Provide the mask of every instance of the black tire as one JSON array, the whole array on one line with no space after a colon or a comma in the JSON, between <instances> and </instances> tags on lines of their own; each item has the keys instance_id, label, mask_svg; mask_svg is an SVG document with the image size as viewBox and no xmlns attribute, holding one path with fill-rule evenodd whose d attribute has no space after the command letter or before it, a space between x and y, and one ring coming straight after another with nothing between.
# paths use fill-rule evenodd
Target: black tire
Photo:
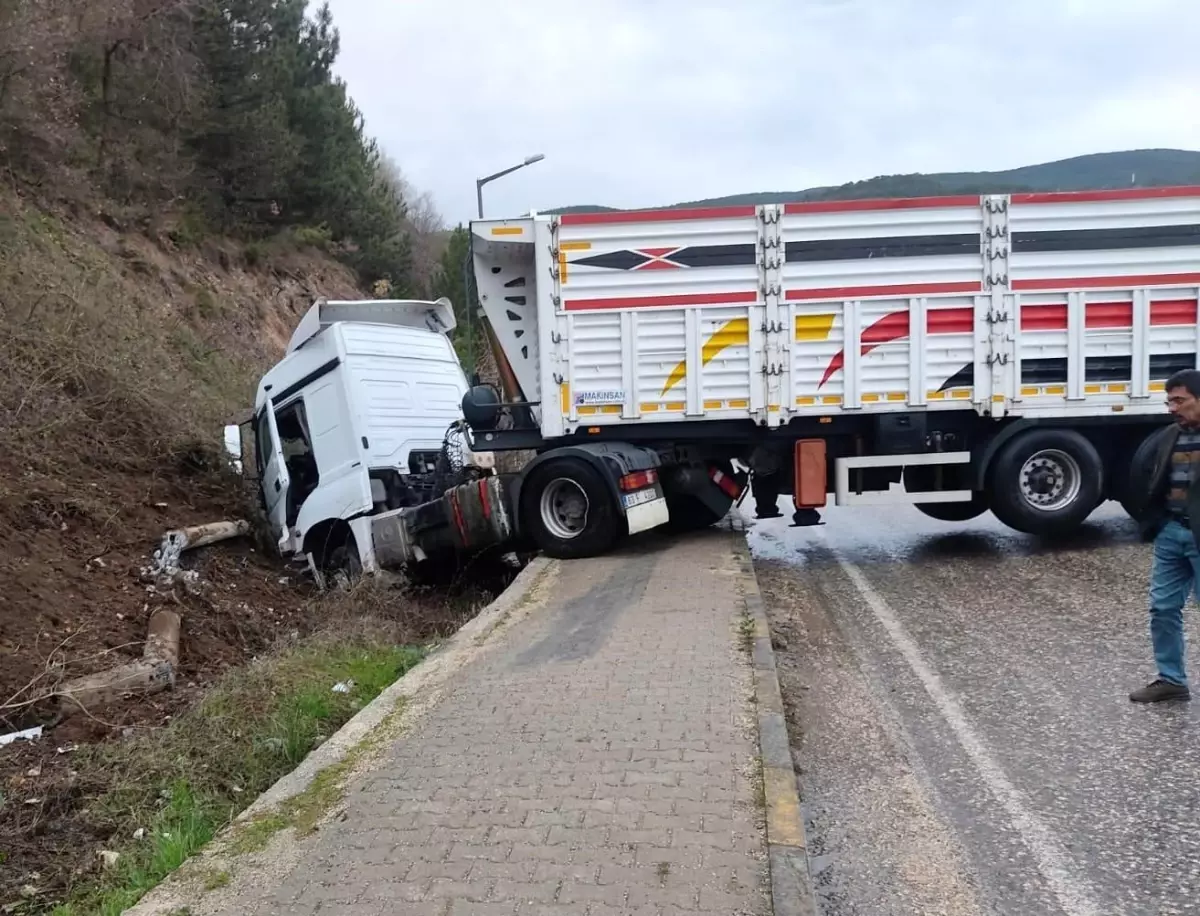
<instances>
[{"instance_id":1,"label":"black tire","mask_svg":"<svg viewBox=\"0 0 1200 916\"><path fill-rule=\"evenodd\" d=\"M571 457L555 459L535 468L526 479L521 490L521 516L523 529L546 555L558 559L574 559L601 555L613 546L623 527L623 520L610 490L600 472L582 459ZM579 493L584 497L581 516L577 513Z\"/></svg>"},{"instance_id":2,"label":"black tire","mask_svg":"<svg viewBox=\"0 0 1200 916\"><path fill-rule=\"evenodd\" d=\"M976 492L970 501L947 503L914 503L916 509L932 519L948 522L963 522L971 520L987 512L990 506L987 494ZM907 491L916 492L932 490L936 487L935 466L914 465L903 468L903 481ZM943 473L943 488L951 490L970 489L968 465L950 465L940 469Z\"/></svg>"},{"instance_id":3,"label":"black tire","mask_svg":"<svg viewBox=\"0 0 1200 916\"><path fill-rule=\"evenodd\" d=\"M1161 444L1162 429L1159 428L1147 435L1133 451L1127 464L1114 470L1115 496L1122 507L1131 518L1138 520L1140 500L1135 496L1135 487L1146 485L1142 475L1145 468L1151 465Z\"/></svg>"},{"instance_id":4,"label":"black tire","mask_svg":"<svg viewBox=\"0 0 1200 916\"><path fill-rule=\"evenodd\" d=\"M670 488L670 477L665 477L663 481L669 516L666 528L674 533L684 533L703 529L714 525L726 516L734 501L730 497L727 508L719 513L711 508L694 494ZM728 462L717 462L716 467L730 478L734 476L732 465ZM704 474L709 473L705 467Z\"/></svg>"},{"instance_id":5,"label":"black tire","mask_svg":"<svg viewBox=\"0 0 1200 916\"><path fill-rule=\"evenodd\" d=\"M966 522L986 513L989 508L987 497L983 494L976 493L970 501L947 503L927 503L915 504L915 508L928 517L945 522Z\"/></svg>"},{"instance_id":6,"label":"black tire","mask_svg":"<svg viewBox=\"0 0 1200 916\"><path fill-rule=\"evenodd\" d=\"M1065 534L1077 529L1100 502L1104 491L1104 464L1096 448L1080 433L1067 429L1034 429L1019 435L1003 446L993 460L989 473L992 510L1000 521L1009 527L1025 533L1044 536Z\"/></svg>"},{"instance_id":7,"label":"black tire","mask_svg":"<svg viewBox=\"0 0 1200 916\"><path fill-rule=\"evenodd\" d=\"M680 495L667 498L669 517L667 526L672 532L682 533L704 529L718 523L728 513L717 513L699 499L690 495Z\"/></svg>"},{"instance_id":8,"label":"black tire","mask_svg":"<svg viewBox=\"0 0 1200 916\"><path fill-rule=\"evenodd\" d=\"M347 532L345 540L328 552L324 567L324 571L328 586L344 590L355 586L363 578L363 569L354 535Z\"/></svg>"}]
</instances>

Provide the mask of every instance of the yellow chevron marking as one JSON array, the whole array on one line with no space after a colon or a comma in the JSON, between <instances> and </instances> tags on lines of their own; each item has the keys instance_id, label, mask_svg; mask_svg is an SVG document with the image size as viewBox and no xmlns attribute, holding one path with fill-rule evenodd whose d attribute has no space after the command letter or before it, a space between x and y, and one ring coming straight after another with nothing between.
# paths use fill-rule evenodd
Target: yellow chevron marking
<instances>
[{"instance_id":1,"label":"yellow chevron marking","mask_svg":"<svg viewBox=\"0 0 1200 916\"><path fill-rule=\"evenodd\" d=\"M710 362L727 347L748 344L749 336L749 318L735 318L727 321L713 333L703 345L701 355L702 367ZM686 357L672 370L659 397L664 396L673 387L685 378L687 372Z\"/></svg>"},{"instance_id":2,"label":"yellow chevron marking","mask_svg":"<svg viewBox=\"0 0 1200 916\"><path fill-rule=\"evenodd\" d=\"M836 316L832 312L823 314L802 314L796 316L794 332L796 341L822 341L827 339L831 331Z\"/></svg>"}]
</instances>

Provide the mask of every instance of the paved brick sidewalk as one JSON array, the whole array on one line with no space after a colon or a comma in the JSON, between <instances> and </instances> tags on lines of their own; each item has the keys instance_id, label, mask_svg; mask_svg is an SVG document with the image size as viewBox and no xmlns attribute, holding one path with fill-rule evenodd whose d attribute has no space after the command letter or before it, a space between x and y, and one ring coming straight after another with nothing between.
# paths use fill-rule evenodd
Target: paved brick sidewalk
<instances>
[{"instance_id":1,"label":"paved brick sidewalk","mask_svg":"<svg viewBox=\"0 0 1200 916\"><path fill-rule=\"evenodd\" d=\"M263 899L238 901L237 914L473 916L740 914L768 914L764 850L753 772L757 754L749 663L739 643L741 595L730 533L714 530L683 540L645 546L601 559L557 564L545 586L548 601L517 621L424 718L390 749L383 763L349 791L346 816L323 829L280 888L262 888Z\"/></svg>"}]
</instances>

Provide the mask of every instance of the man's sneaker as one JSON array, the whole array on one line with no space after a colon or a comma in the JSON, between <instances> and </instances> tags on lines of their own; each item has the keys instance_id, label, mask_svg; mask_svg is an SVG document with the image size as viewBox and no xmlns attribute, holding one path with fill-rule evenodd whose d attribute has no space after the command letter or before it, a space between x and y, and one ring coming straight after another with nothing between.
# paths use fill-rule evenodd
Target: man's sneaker
<instances>
[{"instance_id":1,"label":"man's sneaker","mask_svg":"<svg viewBox=\"0 0 1200 916\"><path fill-rule=\"evenodd\" d=\"M1157 679L1150 684L1143 688L1132 692L1129 697L1132 702L1139 703L1153 703L1172 700L1190 700L1190 692L1187 686L1174 684L1161 679Z\"/></svg>"}]
</instances>

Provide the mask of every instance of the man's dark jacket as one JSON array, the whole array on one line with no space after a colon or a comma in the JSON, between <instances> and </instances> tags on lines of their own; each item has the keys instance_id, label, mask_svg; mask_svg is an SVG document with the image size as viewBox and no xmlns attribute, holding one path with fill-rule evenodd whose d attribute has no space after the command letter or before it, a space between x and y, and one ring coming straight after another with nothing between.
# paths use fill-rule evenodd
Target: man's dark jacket
<instances>
[{"instance_id":1,"label":"man's dark jacket","mask_svg":"<svg viewBox=\"0 0 1200 916\"><path fill-rule=\"evenodd\" d=\"M1168 521L1167 497L1170 485L1171 457L1181 429L1178 424L1172 423L1153 435L1145 448L1139 448L1131 470L1129 510L1138 523L1143 539L1153 540ZM1188 513L1191 520L1200 521L1200 478L1193 481L1188 494ZM1200 533L1193 529L1200 548Z\"/></svg>"}]
</instances>

